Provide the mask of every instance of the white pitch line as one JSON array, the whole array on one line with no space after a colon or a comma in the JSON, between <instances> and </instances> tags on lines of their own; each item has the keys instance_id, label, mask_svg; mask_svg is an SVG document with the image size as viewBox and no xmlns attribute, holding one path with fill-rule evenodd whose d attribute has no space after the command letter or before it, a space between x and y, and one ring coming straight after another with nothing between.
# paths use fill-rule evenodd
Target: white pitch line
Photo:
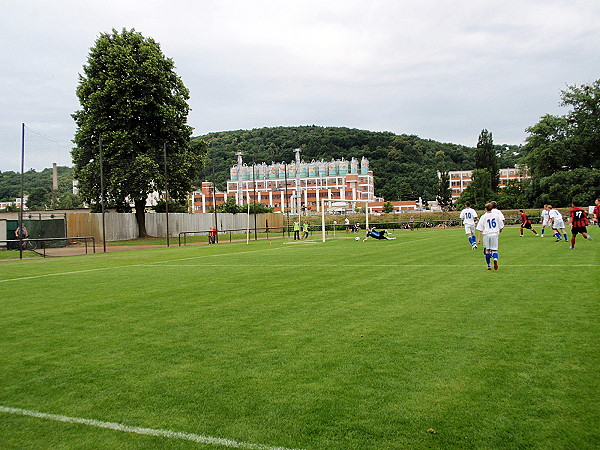
<instances>
[{"instance_id":1,"label":"white pitch line","mask_svg":"<svg viewBox=\"0 0 600 450\"><path fill-rule=\"evenodd\" d=\"M153 266L165 263L169 263L175 261L182 261L223 256L235 255L282 249L282 247L277 247L273 248L270 248L258 250L253 250L234 253L230 253L207 255L200 255L192 257L181 258L158 261L150 263L140 263L117 266L113 266L89 269L85 269L73 271L34 275L30 276L6 279L0 280L0 283L15 281L19 281L35 279L48 277L61 276L84 273L98 271L119 269L131 267L144 267Z\"/></svg>"},{"instance_id":2,"label":"white pitch line","mask_svg":"<svg viewBox=\"0 0 600 450\"><path fill-rule=\"evenodd\" d=\"M459 268L470 267L479 267L483 264L395 264L370 264L366 266L363 264L317 264L312 263L308 264L285 264L278 267L284 268L290 268L307 267L311 268L318 267L348 267L353 268L358 267L362 268L379 267L422 267L426 268L435 267L455 267ZM161 267L216 267L220 268L224 267L257 268L255 267L266 268L273 267L273 264L256 264L254 263L250 265L246 264L204 264L200 265L196 264L160 264ZM563 268L574 267L600 267L600 265L592 264L579 264L575 265L553 264L547 264L543 265L537 264L504 264L500 267L547 267L552 268L559 267ZM152 266L152 264L148 264L145 266Z\"/></svg>"},{"instance_id":3,"label":"white pitch line","mask_svg":"<svg viewBox=\"0 0 600 450\"><path fill-rule=\"evenodd\" d=\"M90 419L51 414L41 412L22 409L3 406L0 406L0 412L49 420L60 422L80 424L101 428L130 433L191 441L204 444L220 445L232 448L236 448L256 450L293 450L285 447L276 447L242 442L231 439L211 437L190 433L176 432L176 431L130 426L113 422L107 422Z\"/></svg>"}]
</instances>

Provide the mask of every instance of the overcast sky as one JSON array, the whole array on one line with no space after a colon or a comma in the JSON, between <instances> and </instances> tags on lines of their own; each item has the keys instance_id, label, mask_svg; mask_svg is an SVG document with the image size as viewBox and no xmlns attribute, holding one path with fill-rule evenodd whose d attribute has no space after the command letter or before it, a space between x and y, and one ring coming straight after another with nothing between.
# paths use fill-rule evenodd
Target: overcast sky
<instances>
[{"instance_id":1,"label":"overcast sky","mask_svg":"<svg viewBox=\"0 0 600 450\"><path fill-rule=\"evenodd\" d=\"M70 142L76 129L70 115L80 107L74 91L90 50L100 33L132 28L160 43L163 53L175 61L176 71L191 92L189 123L198 135L214 131L302 125L338 126L415 135L425 138L474 146L483 127L492 132L495 143L521 144L527 135L525 130L546 113L565 114L567 110L559 106L560 92L570 85L588 84L600 77L600 0L479 0L358 0L260 0L168 0L3 1L0 22L0 170L20 171L21 123L26 123L26 168L50 167L53 161L70 165Z\"/></svg>"}]
</instances>

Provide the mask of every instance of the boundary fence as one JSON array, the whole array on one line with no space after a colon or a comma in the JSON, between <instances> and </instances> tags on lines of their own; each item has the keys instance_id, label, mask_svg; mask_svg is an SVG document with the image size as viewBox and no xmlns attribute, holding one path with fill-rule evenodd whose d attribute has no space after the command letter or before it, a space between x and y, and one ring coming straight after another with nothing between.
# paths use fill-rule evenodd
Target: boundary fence
<instances>
[{"instance_id":1,"label":"boundary fence","mask_svg":"<svg viewBox=\"0 0 600 450\"><path fill-rule=\"evenodd\" d=\"M21 245L24 251L32 251L44 257L47 257L46 250L49 249L55 249L58 247L66 247L70 245L76 245L82 243L85 249L85 254L89 254L89 244L91 241L92 252L96 254L96 247L95 238L92 236L86 236L82 237L72 237L50 238L29 238L21 240L17 239L5 240L0 240L0 250L10 250L19 251Z\"/></svg>"}]
</instances>

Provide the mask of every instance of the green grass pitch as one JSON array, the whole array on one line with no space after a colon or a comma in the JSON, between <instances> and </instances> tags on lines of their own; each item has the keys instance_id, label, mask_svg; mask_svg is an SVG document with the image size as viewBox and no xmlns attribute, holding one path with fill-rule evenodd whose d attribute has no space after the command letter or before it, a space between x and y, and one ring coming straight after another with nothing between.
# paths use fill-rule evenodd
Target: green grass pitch
<instances>
[{"instance_id":1,"label":"green grass pitch","mask_svg":"<svg viewBox=\"0 0 600 450\"><path fill-rule=\"evenodd\" d=\"M154 249L76 257L0 262L0 448L209 448L380 449L419 448L597 448L600 444L599 308L600 268L600 234L593 228L594 242L579 239L573 252L564 241L556 243L549 232L542 240L529 232L521 239L518 228L507 228L500 237L500 270L487 272L481 249L472 251L461 229L396 231L397 240L359 242L342 234L327 242L267 241Z\"/></svg>"}]
</instances>

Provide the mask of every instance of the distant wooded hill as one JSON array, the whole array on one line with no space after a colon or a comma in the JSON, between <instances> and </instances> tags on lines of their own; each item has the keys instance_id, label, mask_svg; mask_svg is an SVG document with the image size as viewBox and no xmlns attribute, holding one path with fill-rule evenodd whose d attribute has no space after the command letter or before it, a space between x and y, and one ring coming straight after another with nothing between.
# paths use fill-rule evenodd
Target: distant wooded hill
<instances>
[{"instance_id":1,"label":"distant wooded hill","mask_svg":"<svg viewBox=\"0 0 600 450\"><path fill-rule=\"evenodd\" d=\"M47 168L39 172L33 169L28 170L24 174L23 181L24 193L29 196L35 189L43 189L48 193L52 188L52 168ZM12 171L0 172L0 201L13 201L21 196L21 177L20 173ZM65 166L57 166L58 186L59 193L71 193L73 188L72 184L73 178L73 169Z\"/></svg>"},{"instance_id":2,"label":"distant wooded hill","mask_svg":"<svg viewBox=\"0 0 600 450\"><path fill-rule=\"evenodd\" d=\"M245 163L294 161L293 149L302 148L301 156L304 161L337 159L368 158L375 175L376 195L389 200L414 200L420 196L425 200L434 200L437 192L437 172L442 165L448 170L466 170L474 168L474 148L450 143L442 143L412 135L398 135L388 132L378 132L338 127L303 126L299 127L280 127L218 132L192 138L192 145L197 145L202 139L209 144L204 166L195 182L198 187L204 180L215 181L219 190L225 190L230 168L237 161L235 153L242 150ZM11 201L20 196L20 174L12 171L0 172L0 201ZM47 191L51 190L52 168L41 171L30 170L25 173L24 182L25 193L30 194L37 188L43 188ZM513 167L520 157L520 147L512 145L495 145L500 160L499 167ZM73 168L58 166L59 192L69 193L72 188Z\"/></svg>"},{"instance_id":3,"label":"distant wooded hill","mask_svg":"<svg viewBox=\"0 0 600 450\"><path fill-rule=\"evenodd\" d=\"M276 127L211 133L193 138L193 142L204 139L209 145L205 164L197 181L198 185L203 180L214 181L220 190L225 190L230 168L236 161L236 153L241 150L245 163L294 161L293 149L302 148L301 156L304 161L318 160L345 159L367 157L375 176L375 194L389 200L413 200L420 196L425 200L434 200L437 192L437 170L445 166L446 170L466 170L475 168L474 148L450 143L442 143L412 135L399 135L389 132L378 132L338 127L301 126L297 127ZM512 167L520 156L518 146L498 145L497 150L500 157L500 167Z\"/></svg>"}]
</instances>

